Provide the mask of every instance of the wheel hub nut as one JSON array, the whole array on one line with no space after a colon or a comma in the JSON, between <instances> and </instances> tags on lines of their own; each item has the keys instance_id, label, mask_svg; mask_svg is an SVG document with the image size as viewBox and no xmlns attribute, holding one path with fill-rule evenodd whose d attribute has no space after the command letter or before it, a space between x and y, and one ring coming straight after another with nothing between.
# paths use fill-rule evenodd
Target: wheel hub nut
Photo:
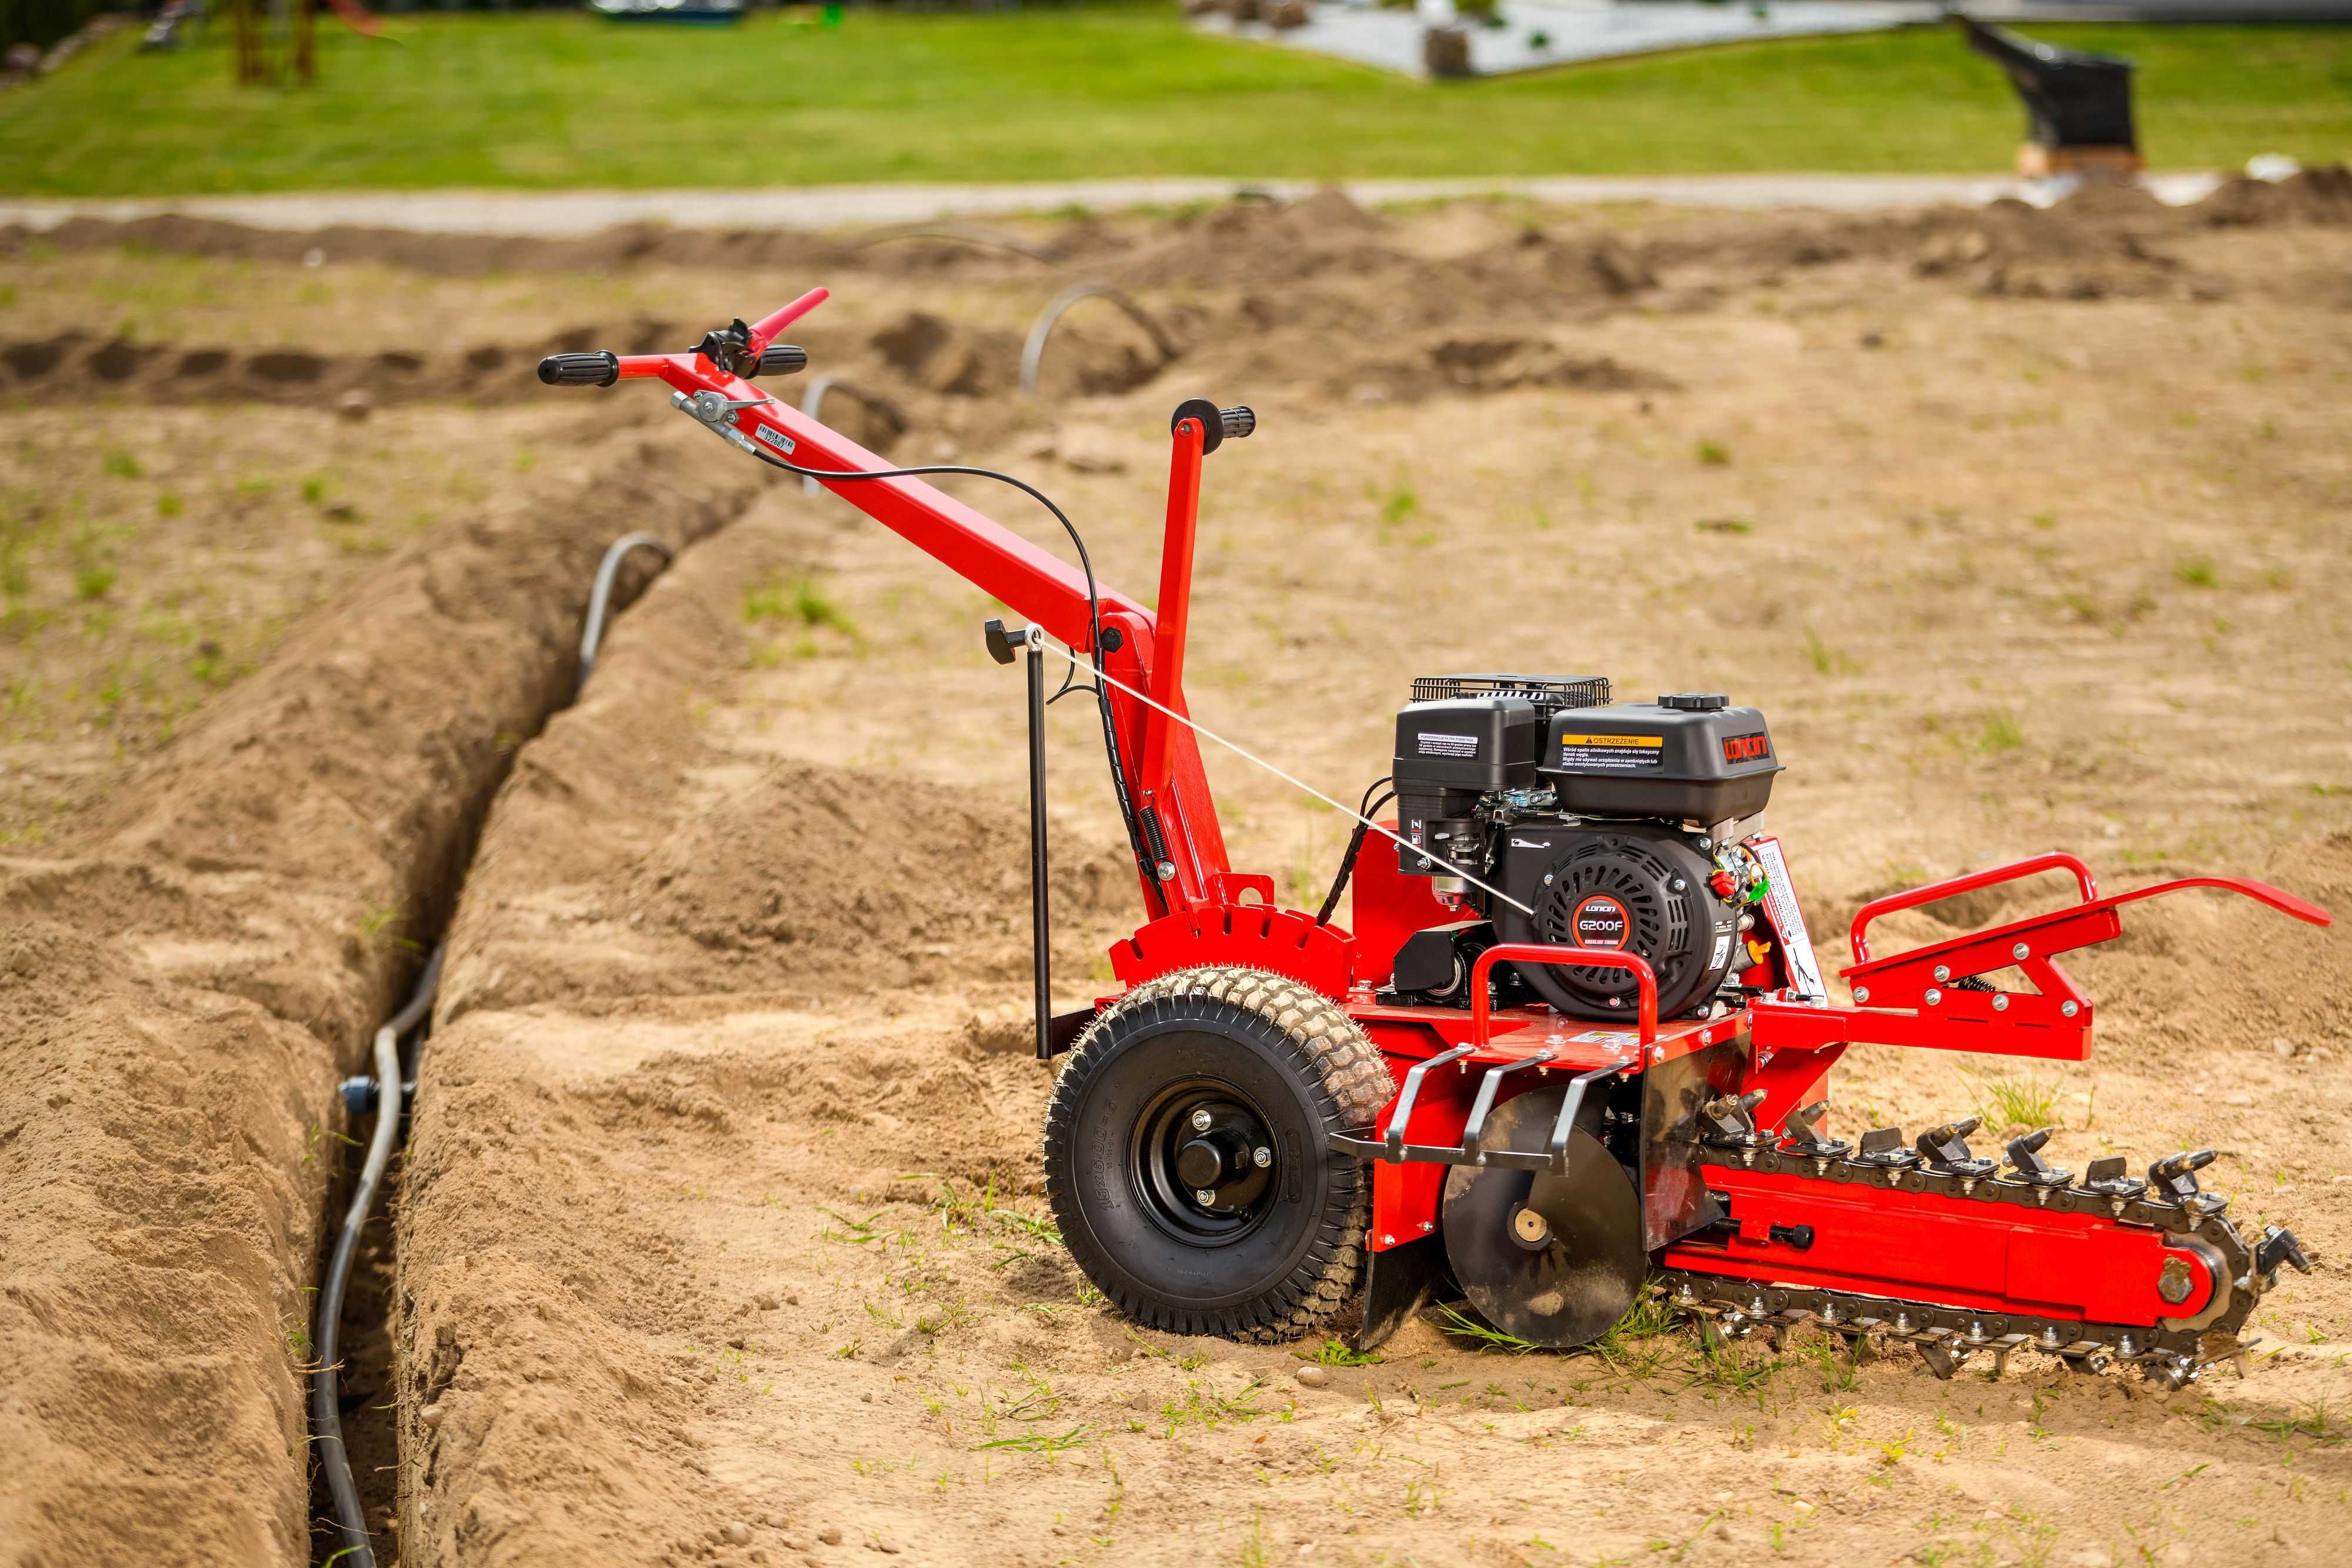
<instances>
[{"instance_id":1,"label":"wheel hub nut","mask_svg":"<svg viewBox=\"0 0 2352 1568\"><path fill-rule=\"evenodd\" d=\"M1216 1194L1212 1189L1201 1188L1194 1191L1193 1195L1196 1201L1203 1206L1213 1206L1216 1202Z\"/></svg>"},{"instance_id":2,"label":"wheel hub nut","mask_svg":"<svg viewBox=\"0 0 2352 1568\"><path fill-rule=\"evenodd\" d=\"M1523 1206L1514 1213L1510 1221L1515 1237L1521 1242L1529 1246L1539 1246L1549 1240L1550 1227L1545 1216L1534 1209Z\"/></svg>"},{"instance_id":3,"label":"wheel hub nut","mask_svg":"<svg viewBox=\"0 0 2352 1568\"><path fill-rule=\"evenodd\" d=\"M1191 1123L1195 1131L1207 1131L1213 1122L1211 1113L1204 1108L1192 1110L1191 1117Z\"/></svg>"},{"instance_id":4,"label":"wheel hub nut","mask_svg":"<svg viewBox=\"0 0 2352 1568\"><path fill-rule=\"evenodd\" d=\"M1264 1169L1271 1166L1273 1156L1271 1149L1263 1145L1255 1149L1252 1157L1253 1163L1257 1168Z\"/></svg>"}]
</instances>

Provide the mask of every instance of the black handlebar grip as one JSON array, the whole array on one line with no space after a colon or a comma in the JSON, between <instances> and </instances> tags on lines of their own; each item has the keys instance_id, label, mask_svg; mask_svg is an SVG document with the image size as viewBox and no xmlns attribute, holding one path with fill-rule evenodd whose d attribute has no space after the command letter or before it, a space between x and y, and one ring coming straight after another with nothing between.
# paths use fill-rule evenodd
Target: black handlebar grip
<instances>
[{"instance_id":1,"label":"black handlebar grip","mask_svg":"<svg viewBox=\"0 0 2352 1568\"><path fill-rule=\"evenodd\" d=\"M1204 456L1216 450L1224 439L1248 437L1256 426L1254 411L1244 405L1221 409L1205 398L1190 398L1179 405L1171 417L1171 433L1188 419L1198 422L1202 431L1202 449Z\"/></svg>"},{"instance_id":2,"label":"black handlebar grip","mask_svg":"<svg viewBox=\"0 0 2352 1568\"><path fill-rule=\"evenodd\" d=\"M804 370L809 363L809 357L804 348L790 344L772 344L761 353L754 374L793 374Z\"/></svg>"},{"instance_id":3,"label":"black handlebar grip","mask_svg":"<svg viewBox=\"0 0 2352 1568\"><path fill-rule=\"evenodd\" d=\"M583 385L611 386L618 380L618 358L611 352L599 352L559 353L544 357L538 366L539 380L549 385Z\"/></svg>"}]
</instances>

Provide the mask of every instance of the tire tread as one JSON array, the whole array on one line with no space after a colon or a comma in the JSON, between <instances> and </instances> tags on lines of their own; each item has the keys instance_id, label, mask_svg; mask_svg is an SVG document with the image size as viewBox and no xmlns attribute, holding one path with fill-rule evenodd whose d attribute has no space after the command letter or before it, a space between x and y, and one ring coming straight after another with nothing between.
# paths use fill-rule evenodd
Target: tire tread
<instances>
[{"instance_id":1,"label":"tire tread","mask_svg":"<svg viewBox=\"0 0 2352 1568\"><path fill-rule=\"evenodd\" d=\"M1210 966L1171 971L1134 986L1090 1024L1063 1060L1045 1123L1044 1147L1048 1198L1081 1270L1095 1276L1076 1242L1085 1235L1058 1172L1075 1131L1075 1097L1061 1091L1074 1072L1084 1076L1117 1026L1180 996L1201 996L1258 1016L1278 1030L1302 1068L1329 1097L1339 1126L1368 1128L1397 1091L1385 1059L1352 1018L1323 994L1286 976L1253 968ZM1246 1342L1271 1343L1295 1340L1322 1330L1346 1305L1359 1283L1371 1187L1360 1163L1343 1206L1330 1205L1315 1240L1290 1276L1253 1301L1221 1312L1189 1311L1153 1301L1129 1301L1106 1291L1121 1310L1150 1327L1178 1333L1213 1333Z\"/></svg>"}]
</instances>

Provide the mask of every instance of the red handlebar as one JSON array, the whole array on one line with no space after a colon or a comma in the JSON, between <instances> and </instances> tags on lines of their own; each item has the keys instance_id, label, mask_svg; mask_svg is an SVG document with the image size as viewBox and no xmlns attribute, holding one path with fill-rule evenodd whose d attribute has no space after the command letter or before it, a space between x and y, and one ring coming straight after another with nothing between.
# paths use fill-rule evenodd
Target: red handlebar
<instances>
[{"instance_id":1,"label":"red handlebar","mask_svg":"<svg viewBox=\"0 0 2352 1568\"><path fill-rule=\"evenodd\" d=\"M2082 902L2090 902L2097 897L2094 874L2082 859L2067 852L2046 852L2010 865L1972 873L1895 893L1868 902L1856 913L1850 931L1850 941L1856 965L1869 962L1866 927L1878 917L2052 869L2063 868L2073 873L2078 882Z\"/></svg>"},{"instance_id":2,"label":"red handlebar","mask_svg":"<svg viewBox=\"0 0 2352 1568\"><path fill-rule=\"evenodd\" d=\"M1640 954L1626 952L1532 943L1500 943L1485 949L1474 963L1471 975L1473 1042L1482 1049L1488 1043L1491 1028L1491 1005L1487 981L1494 963L1503 960L1625 969L1633 973L1639 987L1638 1019L1640 1043L1646 1047L1654 1043L1657 1037L1657 981L1654 968Z\"/></svg>"}]
</instances>

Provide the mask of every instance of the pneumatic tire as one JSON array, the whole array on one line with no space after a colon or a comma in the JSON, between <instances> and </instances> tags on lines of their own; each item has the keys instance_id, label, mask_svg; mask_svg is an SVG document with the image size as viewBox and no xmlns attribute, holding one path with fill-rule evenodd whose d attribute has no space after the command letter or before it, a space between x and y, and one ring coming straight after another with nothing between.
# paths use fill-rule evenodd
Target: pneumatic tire
<instances>
[{"instance_id":1,"label":"pneumatic tire","mask_svg":"<svg viewBox=\"0 0 2352 1568\"><path fill-rule=\"evenodd\" d=\"M1313 989L1267 972L1230 967L1180 971L1137 986L1097 1018L1072 1049L1056 1080L1045 1128L1044 1160L1049 1202L1072 1258L1103 1296L1137 1321L1165 1331L1271 1342L1318 1331L1345 1305L1358 1285L1370 1184L1363 1162L1328 1151L1328 1134L1368 1127L1395 1092L1383 1058L1339 1007Z\"/></svg>"}]
</instances>

